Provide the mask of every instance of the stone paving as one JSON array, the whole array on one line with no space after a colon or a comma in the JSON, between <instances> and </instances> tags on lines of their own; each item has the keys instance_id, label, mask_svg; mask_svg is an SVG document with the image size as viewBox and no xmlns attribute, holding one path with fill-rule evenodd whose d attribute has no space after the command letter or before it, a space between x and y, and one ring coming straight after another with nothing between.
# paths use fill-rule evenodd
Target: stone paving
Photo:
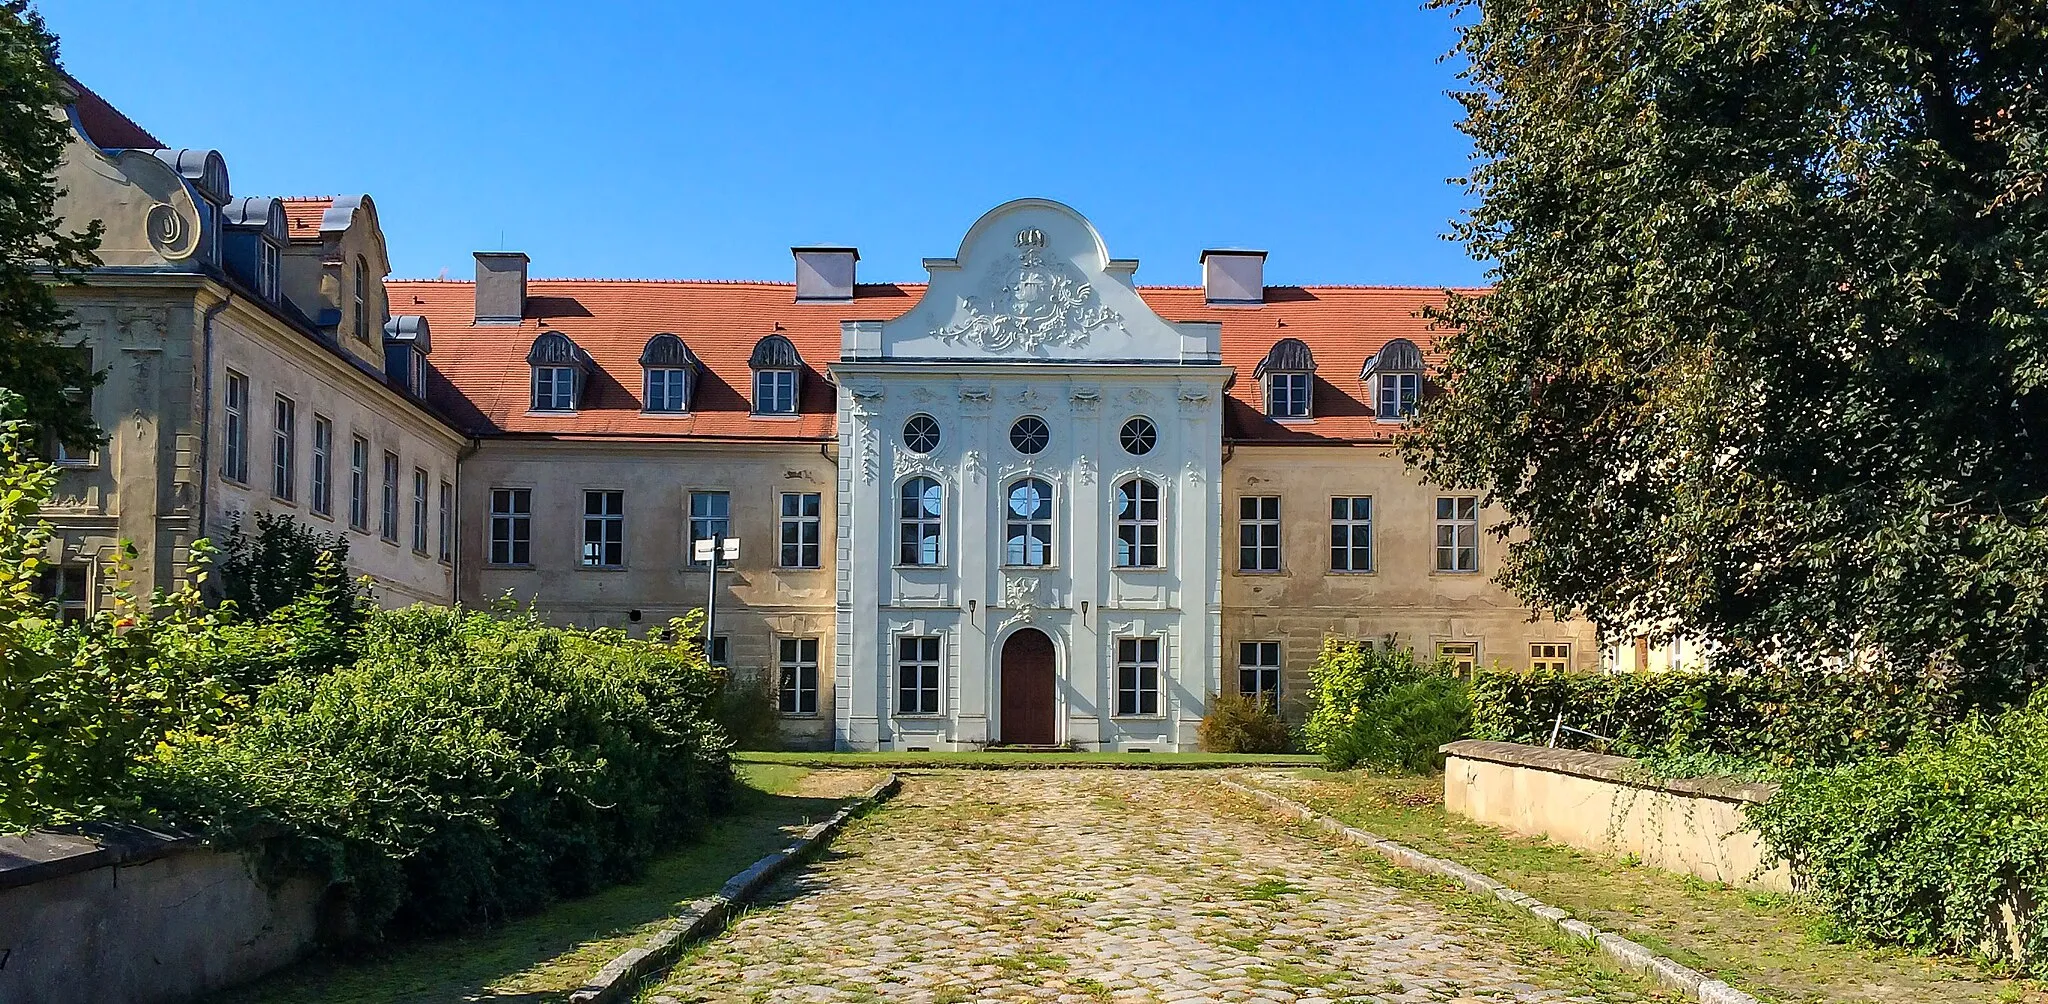
<instances>
[{"instance_id":1,"label":"stone paving","mask_svg":"<svg viewBox=\"0 0 2048 1004\"><path fill-rule=\"evenodd\" d=\"M1423 1002L1605 1002L1643 999L1644 985L1604 974L1503 930L1484 916L1450 912L1427 895L1383 884L1354 853L1308 836L1216 788L1203 772L969 771L910 776L894 804L850 828L826 857L769 892L758 908L680 964L648 1002L897 1002L940 1004L989 1001L1275 1001L1419 1004Z\"/></svg>"}]
</instances>

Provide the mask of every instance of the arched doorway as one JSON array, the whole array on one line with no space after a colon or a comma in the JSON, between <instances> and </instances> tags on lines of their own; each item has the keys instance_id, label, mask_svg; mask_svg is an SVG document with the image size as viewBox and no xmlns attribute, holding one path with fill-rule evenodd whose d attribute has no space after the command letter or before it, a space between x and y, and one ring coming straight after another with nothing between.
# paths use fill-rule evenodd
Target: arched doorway
<instances>
[{"instance_id":1,"label":"arched doorway","mask_svg":"<svg viewBox=\"0 0 2048 1004\"><path fill-rule=\"evenodd\" d=\"M999 725L1002 743L1010 745L1052 745L1055 741L1055 654L1052 640L1040 630L1023 628L1010 636L1004 644L1001 657L1000 712Z\"/></svg>"}]
</instances>

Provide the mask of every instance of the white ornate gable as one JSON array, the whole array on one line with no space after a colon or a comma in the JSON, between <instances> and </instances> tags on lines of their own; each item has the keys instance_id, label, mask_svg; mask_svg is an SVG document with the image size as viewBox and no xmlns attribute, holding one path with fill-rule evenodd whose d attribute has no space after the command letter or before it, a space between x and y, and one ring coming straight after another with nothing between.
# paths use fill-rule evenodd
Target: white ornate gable
<instances>
[{"instance_id":1,"label":"white ornate gable","mask_svg":"<svg viewBox=\"0 0 2048 1004\"><path fill-rule=\"evenodd\" d=\"M969 229L955 258L925 260L931 283L917 306L892 322L847 322L842 335L844 360L941 359L972 361L1213 362L1219 357L1218 325L1202 322L1172 323L1153 312L1132 287L1136 261L1110 259L1098 232L1083 216L1063 204L1041 199L1019 199L989 211Z\"/></svg>"}]
</instances>

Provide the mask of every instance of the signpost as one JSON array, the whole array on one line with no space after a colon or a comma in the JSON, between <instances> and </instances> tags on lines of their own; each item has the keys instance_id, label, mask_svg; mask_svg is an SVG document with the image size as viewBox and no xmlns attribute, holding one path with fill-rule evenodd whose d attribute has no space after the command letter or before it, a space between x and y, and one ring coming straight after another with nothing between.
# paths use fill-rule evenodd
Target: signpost
<instances>
[{"instance_id":1,"label":"signpost","mask_svg":"<svg viewBox=\"0 0 2048 1004\"><path fill-rule=\"evenodd\" d=\"M699 539L693 542L692 560L704 564L707 570L707 593L704 650L707 660L711 658L715 645L715 626L717 583L717 573L720 566L738 561L741 542L735 538L729 539L720 532L709 538Z\"/></svg>"}]
</instances>

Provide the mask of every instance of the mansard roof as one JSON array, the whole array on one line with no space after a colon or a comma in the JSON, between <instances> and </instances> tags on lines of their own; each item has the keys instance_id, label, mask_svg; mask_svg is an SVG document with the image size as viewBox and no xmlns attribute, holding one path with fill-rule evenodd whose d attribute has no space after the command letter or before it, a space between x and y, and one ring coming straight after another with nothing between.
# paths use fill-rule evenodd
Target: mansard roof
<instances>
[{"instance_id":1,"label":"mansard roof","mask_svg":"<svg viewBox=\"0 0 2048 1004\"><path fill-rule=\"evenodd\" d=\"M531 279L526 316L520 325L474 325L474 283L448 280L393 280L386 283L394 302L430 319L436 341L435 366L447 379L437 384L435 404L479 435L527 435L581 438L796 440L822 442L835 438L836 388L824 378L800 381L797 421L755 417L750 402L754 349L776 334L817 370L841 354L841 320L891 320L910 309L924 292L923 284L860 284L851 302L797 303L793 283L679 280ZM1370 388L1358 378L1370 359L1392 340L1407 338L1433 363L1433 338L1422 308L1443 303L1444 290L1424 287L1268 286L1262 306L1210 307L1199 287L1141 286L1138 291L1148 305L1169 320L1221 323L1222 363L1238 373L1224 404L1226 438L1236 443L1349 444L1389 442L1393 431L1372 414ZM528 349L543 331L561 332L586 352L596 370L575 416L531 417ZM1295 338L1314 356L1314 420L1277 423L1262 414L1254 373L1278 341ZM641 412L642 356L659 333L679 336L701 367L689 417L648 417Z\"/></svg>"}]
</instances>

